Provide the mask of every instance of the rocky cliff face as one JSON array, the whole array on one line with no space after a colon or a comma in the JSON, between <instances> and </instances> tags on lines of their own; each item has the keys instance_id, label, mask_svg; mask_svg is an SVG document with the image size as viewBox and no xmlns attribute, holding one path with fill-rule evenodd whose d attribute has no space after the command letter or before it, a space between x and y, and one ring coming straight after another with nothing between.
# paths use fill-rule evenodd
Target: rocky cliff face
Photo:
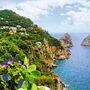
<instances>
[{"instance_id":1,"label":"rocky cliff face","mask_svg":"<svg viewBox=\"0 0 90 90\"><path fill-rule=\"evenodd\" d=\"M73 46L71 37L67 32L61 39L60 37L60 41L63 47L64 46L65 48L69 48Z\"/></svg>"},{"instance_id":2,"label":"rocky cliff face","mask_svg":"<svg viewBox=\"0 0 90 90\"><path fill-rule=\"evenodd\" d=\"M44 44L40 43L42 42L37 42L36 45L36 50L39 57L40 58L46 62L50 67L55 66L57 65L54 64L53 63L55 60L66 59L69 57L69 52L65 49L59 49L61 48L53 45L54 46L50 46L48 40L44 39Z\"/></svg>"},{"instance_id":3,"label":"rocky cliff face","mask_svg":"<svg viewBox=\"0 0 90 90\"><path fill-rule=\"evenodd\" d=\"M46 49L48 53L52 59L64 59L68 58L68 54L69 54L66 50L62 49L58 48L60 47L53 46L49 46L48 41L46 40L44 40L44 44Z\"/></svg>"},{"instance_id":4,"label":"rocky cliff face","mask_svg":"<svg viewBox=\"0 0 90 90\"><path fill-rule=\"evenodd\" d=\"M54 66L58 66L52 63L56 60L61 60L68 59L70 55L70 47L72 47L73 46L71 37L67 32L59 41L63 48L61 50L60 46L50 45L49 46L49 41L48 40L44 38L44 43L42 44L41 42L37 42L37 44L36 44L38 48L37 47L37 51L39 52L39 56L42 60L46 60L45 61L50 67Z\"/></svg>"},{"instance_id":5,"label":"rocky cliff face","mask_svg":"<svg viewBox=\"0 0 90 90\"><path fill-rule=\"evenodd\" d=\"M84 46L90 46L90 35L89 35L82 41L81 45Z\"/></svg>"}]
</instances>

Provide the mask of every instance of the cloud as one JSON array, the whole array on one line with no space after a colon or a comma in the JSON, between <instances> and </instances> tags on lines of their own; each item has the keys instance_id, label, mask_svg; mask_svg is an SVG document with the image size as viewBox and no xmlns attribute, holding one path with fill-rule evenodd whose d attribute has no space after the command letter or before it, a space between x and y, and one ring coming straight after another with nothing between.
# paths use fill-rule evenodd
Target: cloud
<instances>
[{"instance_id":1,"label":"cloud","mask_svg":"<svg viewBox=\"0 0 90 90\"><path fill-rule=\"evenodd\" d=\"M68 18L66 19L65 19L67 23L75 24L79 24L84 23L90 21L90 1L88 0L19 0L19 3L18 0L16 0L12 2L12 0L10 3L10 0L7 0L7 6L6 3L4 0L2 1L3 3L4 4L0 5L1 8L2 6L2 9L11 9L22 15L32 19L33 20L35 20L42 16L42 15L45 16L49 15L50 13L49 11L53 9L59 7L57 8L62 8L64 12L59 14L62 14L60 15L61 17L65 16ZM69 10L65 11L65 6L67 6L66 8L69 8L67 9Z\"/></svg>"},{"instance_id":2,"label":"cloud","mask_svg":"<svg viewBox=\"0 0 90 90\"><path fill-rule=\"evenodd\" d=\"M48 15L49 14L49 10L57 7L62 7L66 4L68 0L31 0L33 1L28 1L19 3L18 6L20 8L24 10L25 11L21 13L24 15L27 15L24 13L28 13L29 15L27 16L33 19L35 19L42 15Z\"/></svg>"},{"instance_id":3,"label":"cloud","mask_svg":"<svg viewBox=\"0 0 90 90\"><path fill-rule=\"evenodd\" d=\"M74 24L82 24L86 22L90 21L90 10L83 8L82 7L80 12L70 11L65 14L68 15L72 20Z\"/></svg>"},{"instance_id":4,"label":"cloud","mask_svg":"<svg viewBox=\"0 0 90 90\"><path fill-rule=\"evenodd\" d=\"M41 15L47 15L49 13L49 9L52 8L52 9L58 7L62 7L70 2L68 1L70 0L33 0L29 1L31 0L25 0L27 1L23 0L21 3L20 0L19 0L18 4L17 1L17 0L16 1L16 2L12 1L14 2L11 1L10 3L10 0L7 0L8 1L3 1L3 10L4 8L16 10L18 13L19 11L20 10L22 10L24 11L21 13L21 11L20 12L21 15L22 13L24 15L25 13L25 17L27 13L30 14L26 16L33 18L36 18ZM9 1L9 3L7 2Z\"/></svg>"},{"instance_id":5,"label":"cloud","mask_svg":"<svg viewBox=\"0 0 90 90\"><path fill-rule=\"evenodd\" d=\"M67 18L64 22L64 23L75 24L83 24L89 22L90 22L90 1L85 0L81 1L83 0L77 0L79 1L76 0L72 2L69 3L71 4L68 5L70 9L66 12L60 14L63 16L66 16ZM72 5L73 5L73 6L72 7ZM73 9L72 10L72 8L73 8ZM76 9L75 10L75 8L76 8Z\"/></svg>"}]
</instances>

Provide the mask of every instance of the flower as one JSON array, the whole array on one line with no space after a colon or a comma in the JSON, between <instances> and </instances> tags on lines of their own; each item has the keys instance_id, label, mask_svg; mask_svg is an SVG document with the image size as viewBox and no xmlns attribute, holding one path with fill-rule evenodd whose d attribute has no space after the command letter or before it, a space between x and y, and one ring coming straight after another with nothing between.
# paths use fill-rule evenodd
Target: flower
<instances>
[{"instance_id":1,"label":"flower","mask_svg":"<svg viewBox=\"0 0 90 90\"><path fill-rule=\"evenodd\" d=\"M18 86L21 87L23 82L24 81L20 80L18 82Z\"/></svg>"},{"instance_id":2,"label":"flower","mask_svg":"<svg viewBox=\"0 0 90 90\"><path fill-rule=\"evenodd\" d=\"M7 65L8 64L8 60L6 60L2 62L1 65Z\"/></svg>"},{"instance_id":3,"label":"flower","mask_svg":"<svg viewBox=\"0 0 90 90\"><path fill-rule=\"evenodd\" d=\"M12 58L8 59L12 62L16 61Z\"/></svg>"},{"instance_id":4,"label":"flower","mask_svg":"<svg viewBox=\"0 0 90 90\"><path fill-rule=\"evenodd\" d=\"M8 81L8 75L7 74L3 74L3 76L2 74L3 80Z\"/></svg>"}]
</instances>

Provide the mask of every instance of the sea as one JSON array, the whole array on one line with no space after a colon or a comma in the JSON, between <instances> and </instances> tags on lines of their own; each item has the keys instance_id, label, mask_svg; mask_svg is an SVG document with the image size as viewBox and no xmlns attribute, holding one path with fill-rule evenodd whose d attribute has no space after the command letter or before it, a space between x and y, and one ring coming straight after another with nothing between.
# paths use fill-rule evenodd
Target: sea
<instances>
[{"instance_id":1,"label":"sea","mask_svg":"<svg viewBox=\"0 0 90 90\"><path fill-rule=\"evenodd\" d=\"M90 33L70 33L70 34L72 38L73 46L70 50L71 51L71 55L70 55L69 59L65 60L58 60L57 59L56 64L59 66L54 68L51 70L56 73L61 79L65 85L66 86L66 90L90 90L90 46L81 46L81 43L86 36L90 34ZM64 33L60 34L52 34L53 37L58 38L58 39L64 35Z\"/></svg>"}]
</instances>

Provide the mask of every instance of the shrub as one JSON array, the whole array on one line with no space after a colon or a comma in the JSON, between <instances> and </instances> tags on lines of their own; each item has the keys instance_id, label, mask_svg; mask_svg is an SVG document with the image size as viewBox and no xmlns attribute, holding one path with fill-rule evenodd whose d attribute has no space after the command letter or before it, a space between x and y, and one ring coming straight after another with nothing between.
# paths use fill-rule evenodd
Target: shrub
<instances>
[{"instance_id":1,"label":"shrub","mask_svg":"<svg viewBox=\"0 0 90 90\"><path fill-rule=\"evenodd\" d=\"M42 74L37 70L36 69L36 65L30 65L29 67L28 62L28 60L25 56L24 64L15 62L13 58L8 59L10 60L5 60L4 62L0 64L0 89L5 90L16 90L20 88L28 90L37 90L32 88L36 88L36 85L34 80L39 76Z\"/></svg>"}]
</instances>

